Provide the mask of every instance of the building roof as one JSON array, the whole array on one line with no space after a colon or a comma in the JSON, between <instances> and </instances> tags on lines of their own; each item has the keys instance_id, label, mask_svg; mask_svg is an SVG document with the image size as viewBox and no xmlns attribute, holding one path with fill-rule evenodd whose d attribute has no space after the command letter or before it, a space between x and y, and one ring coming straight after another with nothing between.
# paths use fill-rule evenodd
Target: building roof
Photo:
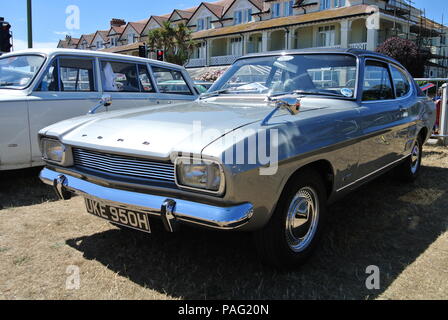
<instances>
[{"instance_id":1,"label":"building roof","mask_svg":"<svg viewBox=\"0 0 448 320\"><path fill-rule=\"evenodd\" d=\"M181 20L189 20L193 15L198 8L198 6L197 6L195 7L194 7L182 10L176 9L175 8L169 17L170 22L171 21L173 21L172 18L175 15L173 14L178 14L181 18Z\"/></svg>"},{"instance_id":2,"label":"building roof","mask_svg":"<svg viewBox=\"0 0 448 320\"><path fill-rule=\"evenodd\" d=\"M125 29L125 27L123 26L117 27L119 26L112 26L109 31L108 33L108 37L112 32L112 31L116 34L122 34Z\"/></svg>"},{"instance_id":3,"label":"building roof","mask_svg":"<svg viewBox=\"0 0 448 320\"><path fill-rule=\"evenodd\" d=\"M93 41L95 34L96 33L91 33L93 34L83 34L80 38L78 43L78 47L80 44L81 46L84 39L87 43L89 47L90 46L92 41Z\"/></svg>"},{"instance_id":4,"label":"building roof","mask_svg":"<svg viewBox=\"0 0 448 320\"><path fill-rule=\"evenodd\" d=\"M99 50L103 52L115 53L119 53L126 52L139 49L139 46L144 45L144 42L137 42L135 43L124 45Z\"/></svg>"},{"instance_id":5,"label":"building roof","mask_svg":"<svg viewBox=\"0 0 448 320\"><path fill-rule=\"evenodd\" d=\"M163 24L163 23L169 20L170 14L165 14L167 15L159 16L154 16L150 17L153 18L161 27Z\"/></svg>"},{"instance_id":6,"label":"building roof","mask_svg":"<svg viewBox=\"0 0 448 320\"><path fill-rule=\"evenodd\" d=\"M302 24L310 23L318 21L332 20L344 17L363 15L369 15L368 5L355 5L357 6L346 7L310 13L301 15L297 15L249 23L207 30L199 31L192 34L192 38L195 39L209 38L223 36L231 34L237 34L256 31Z\"/></svg>"}]
</instances>

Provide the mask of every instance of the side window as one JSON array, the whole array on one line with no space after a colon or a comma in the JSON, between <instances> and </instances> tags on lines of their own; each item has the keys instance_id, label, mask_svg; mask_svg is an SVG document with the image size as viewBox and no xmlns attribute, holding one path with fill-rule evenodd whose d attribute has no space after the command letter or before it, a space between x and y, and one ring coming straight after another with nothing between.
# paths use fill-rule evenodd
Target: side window
<instances>
[{"instance_id":1,"label":"side window","mask_svg":"<svg viewBox=\"0 0 448 320\"><path fill-rule=\"evenodd\" d=\"M394 83L396 95L397 98L406 96L410 91L411 87L409 80L406 74L401 70L394 66L391 66L392 76Z\"/></svg>"},{"instance_id":2,"label":"side window","mask_svg":"<svg viewBox=\"0 0 448 320\"><path fill-rule=\"evenodd\" d=\"M391 79L387 64L381 62L371 61L367 61L364 73L363 101L386 100L390 99L394 99L394 93L392 87Z\"/></svg>"},{"instance_id":3,"label":"side window","mask_svg":"<svg viewBox=\"0 0 448 320\"><path fill-rule=\"evenodd\" d=\"M94 68L93 66L94 64L92 59L66 58L60 58L59 62L61 85L61 91L70 92L92 92L96 90L95 87Z\"/></svg>"},{"instance_id":4,"label":"side window","mask_svg":"<svg viewBox=\"0 0 448 320\"><path fill-rule=\"evenodd\" d=\"M152 69L157 83L158 90L162 93L172 94L187 95L192 95L192 92L180 71L173 70L160 67L154 67L153 65Z\"/></svg>"},{"instance_id":5,"label":"side window","mask_svg":"<svg viewBox=\"0 0 448 320\"><path fill-rule=\"evenodd\" d=\"M139 79L141 88L143 92L155 92L150 75L148 69L146 65L138 65L139 75Z\"/></svg>"},{"instance_id":6,"label":"side window","mask_svg":"<svg viewBox=\"0 0 448 320\"><path fill-rule=\"evenodd\" d=\"M120 62L106 61L101 61L101 74L103 89L106 92L140 92L139 78L137 72L137 65L133 63Z\"/></svg>"},{"instance_id":7,"label":"side window","mask_svg":"<svg viewBox=\"0 0 448 320\"><path fill-rule=\"evenodd\" d=\"M59 91L58 78L57 59L54 59L50 66L48 68L41 82L37 88L36 87L36 91L48 92L49 91Z\"/></svg>"}]
</instances>

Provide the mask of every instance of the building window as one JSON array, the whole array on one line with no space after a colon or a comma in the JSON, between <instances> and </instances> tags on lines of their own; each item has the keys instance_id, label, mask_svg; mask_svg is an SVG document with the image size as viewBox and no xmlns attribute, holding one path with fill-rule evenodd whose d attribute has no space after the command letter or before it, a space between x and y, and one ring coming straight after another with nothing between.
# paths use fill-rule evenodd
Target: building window
<instances>
[{"instance_id":1,"label":"building window","mask_svg":"<svg viewBox=\"0 0 448 320\"><path fill-rule=\"evenodd\" d=\"M272 6L272 18L275 18L280 17L280 3L274 3Z\"/></svg>"},{"instance_id":2,"label":"building window","mask_svg":"<svg viewBox=\"0 0 448 320\"><path fill-rule=\"evenodd\" d=\"M231 55L235 56L239 56L242 55L242 38L238 37L239 38L232 38L231 41Z\"/></svg>"},{"instance_id":3,"label":"building window","mask_svg":"<svg viewBox=\"0 0 448 320\"><path fill-rule=\"evenodd\" d=\"M331 0L321 0L320 7L321 10L329 9L331 6Z\"/></svg>"},{"instance_id":4,"label":"building window","mask_svg":"<svg viewBox=\"0 0 448 320\"><path fill-rule=\"evenodd\" d=\"M334 46L335 44L335 36L336 38L335 26L327 26L323 27L319 27L319 36L320 46L327 47Z\"/></svg>"},{"instance_id":5,"label":"building window","mask_svg":"<svg viewBox=\"0 0 448 320\"><path fill-rule=\"evenodd\" d=\"M343 0L334 0L334 6L335 8L344 7L346 3L345 2L347 1Z\"/></svg>"},{"instance_id":6,"label":"building window","mask_svg":"<svg viewBox=\"0 0 448 320\"><path fill-rule=\"evenodd\" d=\"M99 50L103 48L102 42L101 41L97 41L96 44L97 49Z\"/></svg>"},{"instance_id":7,"label":"building window","mask_svg":"<svg viewBox=\"0 0 448 320\"><path fill-rule=\"evenodd\" d=\"M131 33L132 34L128 34L128 44L132 44L135 43L135 34Z\"/></svg>"},{"instance_id":8,"label":"building window","mask_svg":"<svg viewBox=\"0 0 448 320\"><path fill-rule=\"evenodd\" d=\"M294 8L293 8L295 1L293 0L289 1L284 3L284 16L292 16L294 13Z\"/></svg>"},{"instance_id":9,"label":"building window","mask_svg":"<svg viewBox=\"0 0 448 320\"><path fill-rule=\"evenodd\" d=\"M198 19L197 22L197 31L205 30L204 29L204 19Z\"/></svg>"},{"instance_id":10,"label":"building window","mask_svg":"<svg viewBox=\"0 0 448 320\"><path fill-rule=\"evenodd\" d=\"M249 22L253 21L252 10L253 9L247 9L245 13L246 13L245 20L245 22Z\"/></svg>"},{"instance_id":11,"label":"building window","mask_svg":"<svg viewBox=\"0 0 448 320\"><path fill-rule=\"evenodd\" d=\"M234 16L234 24L237 25L242 23L242 11L235 11Z\"/></svg>"},{"instance_id":12,"label":"building window","mask_svg":"<svg viewBox=\"0 0 448 320\"><path fill-rule=\"evenodd\" d=\"M212 29L212 17L207 17L206 20L206 29Z\"/></svg>"}]
</instances>

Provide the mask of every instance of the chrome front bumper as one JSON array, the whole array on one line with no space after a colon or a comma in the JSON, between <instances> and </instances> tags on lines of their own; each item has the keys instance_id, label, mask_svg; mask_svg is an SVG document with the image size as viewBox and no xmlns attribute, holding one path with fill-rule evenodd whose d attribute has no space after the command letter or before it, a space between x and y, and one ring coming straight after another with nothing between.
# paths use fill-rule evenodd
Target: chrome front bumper
<instances>
[{"instance_id":1,"label":"chrome front bumper","mask_svg":"<svg viewBox=\"0 0 448 320\"><path fill-rule=\"evenodd\" d=\"M40 179L47 184L53 186L59 198L66 200L70 198L73 193L85 197L92 199L104 204L135 211L144 212L161 218L167 231L173 232L178 221L218 229L227 230L236 229L243 226L249 222L253 215L253 207L251 203L246 203L229 207L220 207L194 202L184 200L122 190L101 186L66 174L62 174L46 168L40 172Z\"/></svg>"}]
</instances>

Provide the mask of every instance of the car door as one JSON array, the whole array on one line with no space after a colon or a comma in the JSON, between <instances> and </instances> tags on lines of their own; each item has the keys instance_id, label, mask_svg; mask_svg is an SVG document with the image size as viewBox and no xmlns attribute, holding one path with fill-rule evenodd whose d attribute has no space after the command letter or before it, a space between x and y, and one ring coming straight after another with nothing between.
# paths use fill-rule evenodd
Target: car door
<instances>
[{"instance_id":1,"label":"car door","mask_svg":"<svg viewBox=\"0 0 448 320\"><path fill-rule=\"evenodd\" d=\"M28 98L29 104L29 115L32 161L35 162L41 162L41 157L40 150L38 145L37 134L40 129L55 123L78 116L85 115L91 108L97 104L101 96L96 79L95 66L95 57L71 56L58 56L53 59L48 66L42 77Z\"/></svg>"},{"instance_id":2,"label":"car door","mask_svg":"<svg viewBox=\"0 0 448 320\"><path fill-rule=\"evenodd\" d=\"M368 59L365 63L363 78L362 99L360 111L361 113L361 127L363 131L363 138L361 143L359 169L358 174L360 178L364 177L393 163L401 159L405 151L405 139L402 138L407 136L408 128L407 119L404 118L405 113L399 102L395 97L395 92L389 66L387 63L378 60Z\"/></svg>"},{"instance_id":3,"label":"car door","mask_svg":"<svg viewBox=\"0 0 448 320\"><path fill-rule=\"evenodd\" d=\"M148 76L148 72L146 64L141 64L131 61L107 59L100 59L100 70L102 87L103 93L111 96L112 100L112 104L107 110L116 110L132 108L145 105L152 105L156 104L156 93L153 85Z\"/></svg>"},{"instance_id":4,"label":"car door","mask_svg":"<svg viewBox=\"0 0 448 320\"><path fill-rule=\"evenodd\" d=\"M152 65L151 68L152 74L155 80L160 101L163 104L170 103L168 104L190 101L196 100L197 95L192 86L188 80L186 75L184 75L182 71L166 67L156 65Z\"/></svg>"},{"instance_id":5,"label":"car door","mask_svg":"<svg viewBox=\"0 0 448 320\"><path fill-rule=\"evenodd\" d=\"M395 92L397 105L400 111L401 118L401 122L403 122L403 129L399 131L398 135L400 146L405 146L403 149L403 156L409 155L413 146L416 137L418 133L418 129L417 124L422 107L421 101L417 99L417 95L412 84L413 80L407 71L396 65L392 64L390 66Z\"/></svg>"}]
</instances>

